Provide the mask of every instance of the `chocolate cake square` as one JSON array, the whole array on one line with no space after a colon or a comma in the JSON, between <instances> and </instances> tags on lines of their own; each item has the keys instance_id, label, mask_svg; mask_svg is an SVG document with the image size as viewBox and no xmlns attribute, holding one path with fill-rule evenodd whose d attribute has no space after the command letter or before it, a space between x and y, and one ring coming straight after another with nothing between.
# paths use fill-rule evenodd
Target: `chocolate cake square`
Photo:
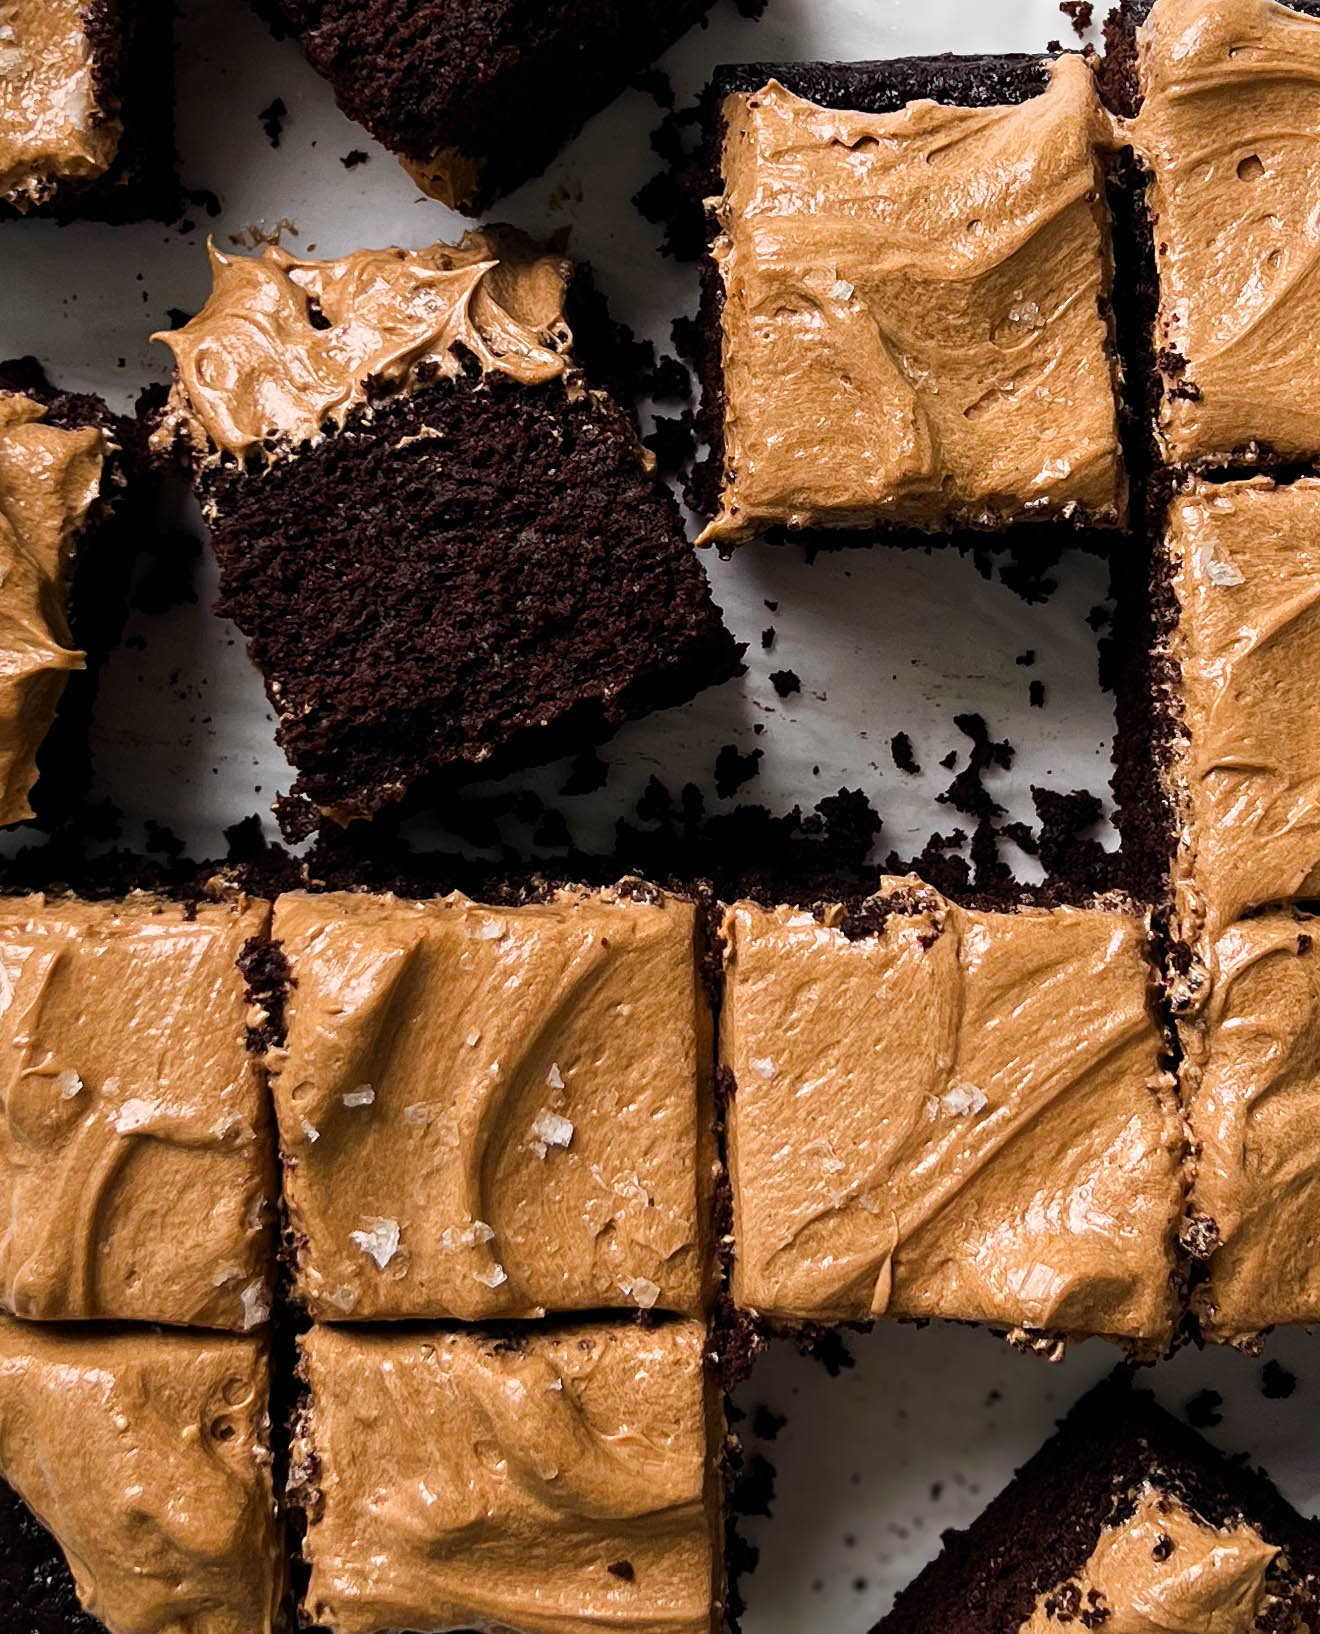
<instances>
[{"instance_id":1,"label":"chocolate cake square","mask_svg":"<svg viewBox=\"0 0 1320 1634\"><path fill-rule=\"evenodd\" d=\"M184 1628L269 1634L286 1626L281 1615L287 1566L272 1492L268 1355L256 1339L134 1329L49 1327L0 1318L0 1628L7 1634L100 1634L112 1630Z\"/></svg>"},{"instance_id":2,"label":"chocolate cake square","mask_svg":"<svg viewBox=\"0 0 1320 1634\"><path fill-rule=\"evenodd\" d=\"M1215 1629L1298 1634L1315 1627L1320 1608L1320 1527L1296 1513L1264 1475L1220 1454L1119 1375L1092 1390L968 1530L945 1532L943 1552L905 1589L872 1634L998 1634L1054 1634L1055 1630Z\"/></svg>"},{"instance_id":3,"label":"chocolate cake square","mask_svg":"<svg viewBox=\"0 0 1320 1634\"><path fill-rule=\"evenodd\" d=\"M300 774L294 788L337 822L371 815L429 776L433 783L552 757L602 737L623 721L678 702L739 672L739 650L725 630L671 494L655 477L626 415L573 362L574 268L507 229L468 234L459 248L360 251L336 261L300 261L275 248L252 260L213 252L215 289L200 315L163 339L175 350L179 373L154 445L190 449L221 572L220 610L241 628L279 717L278 739Z\"/></svg>"},{"instance_id":4,"label":"chocolate cake square","mask_svg":"<svg viewBox=\"0 0 1320 1634\"><path fill-rule=\"evenodd\" d=\"M1320 452L1320 414L1310 390L1314 334L1320 318L1320 297L1310 270L1314 250L1316 193L1320 180L1320 123L1315 114L1314 78L1320 70L1320 5L1269 0L1231 0L1208 9L1200 0L1146 0L1125 6L1113 45L1135 116L1125 129L1145 170L1145 206L1152 224L1159 292L1153 339L1154 362L1161 388L1156 430L1165 460L1178 465L1221 465L1264 460L1313 461Z\"/></svg>"},{"instance_id":5,"label":"chocolate cake square","mask_svg":"<svg viewBox=\"0 0 1320 1634\"><path fill-rule=\"evenodd\" d=\"M172 9L167 0L10 0L4 11L0 69L0 220L42 216L124 222L147 218L170 219L180 196L174 172Z\"/></svg>"},{"instance_id":6,"label":"chocolate cake square","mask_svg":"<svg viewBox=\"0 0 1320 1634\"><path fill-rule=\"evenodd\" d=\"M1219 936L1212 953L1210 990L1203 1008L1180 1024L1185 1054L1179 1070L1194 1147L1188 1242L1204 1262L1193 1282L1192 1305L1205 1337L1253 1349L1263 1331L1278 1324L1320 1321L1320 965L1316 918L1297 909L1277 909L1236 923Z\"/></svg>"},{"instance_id":7,"label":"chocolate cake square","mask_svg":"<svg viewBox=\"0 0 1320 1634\"><path fill-rule=\"evenodd\" d=\"M341 110L396 155L424 193L470 215L482 214L499 197L544 170L562 146L711 8L712 0L576 0L549 5L528 0L257 0L257 5L282 29L296 35L310 64L329 81Z\"/></svg>"},{"instance_id":8,"label":"chocolate cake square","mask_svg":"<svg viewBox=\"0 0 1320 1634\"><path fill-rule=\"evenodd\" d=\"M250 1012L238 959L269 922L266 904L205 902L186 907L138 893L118 902L35 896L0 899L0 1032L11 1066L0 1129L0 1308L38 1321L105 1319L246 1330L267 1320L271 1294L275 1145L265 1085L245 1041Z\"/></svg>"},{"instance_id":9,"label":"chocolate cake square","mask_svg":"<svg viewBox=\"0 0 1320 1634\"><path fill-rule=\"evenodd\" d=\"M32 358L0 363L0 825L7 826L37 816L50 828L71 817L90 780L87 732L100 663L121 629L134 548L135 496L127 484L127 427L96 397L56 392Z\"/></svg>"},{"instance_id":10,"label":"chocolate cake square","mask_svg":"<svg viewBox=\"0 0 1320 1634\"><path fill-rule=\"evenodd\" d=\"M706 1634L718 1626L723 1592L717 1462L725 1433L719 1394L705 1361L705 1328L696 1322L668 1322L647 1328L628 1323L529 1329L526 1338L425 1328L392 1332L314 1327L300 1343L306 1402L293 1442L292 1498L308 1508L303 1554L311 1572L302 1611L306 1621L346 1634L484 1627L567 1634L582 1627Z\"/></svg>"},{"instance_id":11,"label":"chocolate cake square","mask_svg":"<svg viewBox=\"0 0 1320 1634\"><path fill-rule=\"evenodd\" d=\"M1182 1202L1182 1126L1153 1002L1148 921L1138 910L1102 907L990 912L960 908L914 878L889 878L858 913L735 904L725 916L726 992L721 1018L721 1061L733 1077L727 1114L735 1251L731 1287L736 1304L774 1323L944 1318L993 1324L1041 1346L1096 1333L1156 1352L1169 1343L1175 1315L1174 1240Z\"/></svg>"},{"instance_id":12,"label":"chocolate cake square","mask_svg":"<svg viewBox=\"0 0 1320 1634\"><path fill-rule=\"evenodd\" d=\"M295 1292L318 1319L360 1321L408 1318L493 1319L608 1308L699 1313L712 1290L708 1211L714 1176L711 1019L697 961L697 912L690 901L627 885L608 891L565 890L520 908L487 907L458 894L424 902L346 893L281 896L273 931L289 970L285 1045L275 1053L273 1085L285 1168L285 1196L296 1255Z\"/></svg>"},{"instance_id":13,"label":"chocolate cake square","mask_svg":"<svg viewBox=\"0 0 1320 1634\"><path fill-rule=\"evenodd\" d=\"M1320 480L1306 478L1284 486L1260 476L1243 482L1195 483L1174 497L1168 512L1164 549L1177 611L1166 645L1176 673L1178 721L1167 775L1177 837L1174 878L1177 931L1201 963L1217 937L1247 912L1267 904L1320 895L1320 699L1312 677L1320 654Z\"/></svg>"},{"instance_id":14,"label":"chocolate cake square","mask_svg":"<svg viewBox=\"0 0 1320 1634\"><path fill-rule=\"evenodd\" d=\"M722 177L705 310L708 352L704 416L719 491L704 494L711 517L702 538L724 547L765 531L906 527L935 531L954 525L999 529L1014 522L1058 519L1105 528L1125 520L1126 484L1120 444L1110 292L1113 256L1105 187L1113 134L1086 59L1066 54L1052 61L1038 58L938 58L846 65L751 66L720 71L709 100Z\"/></svg>"}]
</instances>

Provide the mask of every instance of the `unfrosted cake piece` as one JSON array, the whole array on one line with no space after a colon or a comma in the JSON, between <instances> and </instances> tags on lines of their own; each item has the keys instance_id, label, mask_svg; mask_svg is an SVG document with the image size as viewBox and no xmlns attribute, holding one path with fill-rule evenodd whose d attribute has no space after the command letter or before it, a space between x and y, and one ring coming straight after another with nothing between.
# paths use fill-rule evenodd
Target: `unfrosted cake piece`
<instances>
[{"instance_id":1,"label":"unfrosted cake piece","mask_svg":"<svg viewBox=\"0 0 1320 1634\"><path fill-rule=\"evenodd\" d=\"M0 1123L0 1308L32 1320L126 1320L242 1330L264 1323L270 1307L275 1143L264 1082L247 1043L250 1004L237 960L268 925L268 905L243 901L183 906L140 894L116 902L35 896L0 899L0 1038L11 1067Z\"/></svg>"},{"instance_id":2,"label":"unfrosted cake piece","mask_svg":"<svg viewBox=\"0 0 1320 1634\"><path fill-rule=\"evenodd\" d=\"M214 290L198 317L166 336L179 368L155 446L188 450L221 571L219 611L240 626L279 717L278 739L300 774L294 789L340 823L374 814L428 775L439 781L555 756L738 673L740 652L723 626L673 498L648 466L629 419L575 367L569 323L575 269L509 229L467 234L461 246L355 252L335 261L301 261L274 247L252 260L212 251Z\"/></svg>"},{"instance_id":3,"label":"unfrosted cake piece","mask_svg":"<svg viewBox=\"0 0 1320 1634\"><path fill-rule=\"evenodd\" d=\"M944 1533L943 1551L902 1593L872 1634L1081 1634L1085 1630L1132 1634L1179 1630L1227 1634L1308 1634L1320 1617L1320 1528L1289 1505L1264 1475L1220 1454L1118 1375L1090 1392L969 1529Z\"/></svg>"},{"instance_id":4,"label":"unfrosted cake piece","mask_svg":"<svg viewBox=\"0 0 1320 1634\"><path fill-rule=\"evenodd\" d=\"M1194 1150L1188 1241L1204 1264L1193 1284L1191 1303L1206 1337L1251 1348L1264 1330L1279 1324L1320 1322L1320 964L1320 921L1296 909L1278 909L1240 921L1223 932L1212 951L1210 992L1202 1011L1181 1024L1185 1054L1180 1070Z\"/></svg>"},{"instance_id":5,"label":"unfrosted cake piece","mask_svg":"<svg viewBox=\"0 0 1320 1634\"><path fill-rule=\"evenodd\" d=\"M1174 1242L1182 1201L1183 1130L1153 1000L1148 921L1141 912L1119 906L990 912L962 909L913 878L888 878L863 910L775 908L737 902L725 916L726 988L721 1017L721 1059L731 1078L727 1116L735 1250L731 1287L737 1305L773 1323L942 1318L989 1323L1040 1345L1096 1333L1157 1352L1169 1342L1175 1317Z\"/></svg>"},{"instance_id":6,"label":"unfrosted cake piece","mask_svg":"<svg viewBox=\"0 0 1320 1634\"><path fill-rule=\"evenodd\" d=\"M9 1634L141 1634L187 1629L190 1634L275 1634L284 1624L285 1551L272 1491L267 1352L256 1339L125 1329L45 1327L0 1318L0 1626Z\"/></svg>"},{"instance_id":7,"label":"unfrosted cake piece","mask_svg":"<svg viewBox=\"0 0 1320 1634\"><path fill-rule=\"evenodd\" d=\"M289 969L285 1044L272 1057L289 1219L296 1254L295 1291L315 1316L329 1320L522 1318L609 1307L699 1313L712 1290L709 1208L714 1176L711 1019L697 959L698 920L694 903L637 885L606 891L565 890L520 908L487 907L458 894L423 902L348 893L281 896L272 932Z\"/></svg>"},{"instance_id":8,"label":"unfrosted cake piece","mask_svg":"<svg viewBox=\"0 0 1320 1634\"><path fill-rule=\"evenodd\" d=\"M1178 676L1168 780L1178 844L1174 862L1176 930L1201 965L1208 947L1243 914L1265 905L1320 894L1320 694L1312 679L1320 653L1320 480L1309 478L1278 486L1264 477L1241 482L1195 483L1172 499L1163 547L1175 604L1166 646Z\"/></svg>"},{"instance_id":9,"label":"unfrosted cake piece","mask_svg":"<svg viewBox=\"0 0 1320 1634\"><path fill-rule=\"evenodd\" d=\"M715 1634L722 1611L721 1510L717 1466L725 1435L719 1393L705 1362L705 1328L692 1321L644 1327L628 1323L529 1329L526 1337L424 1328L394 1332L316 1327L300 1342L306 1397L293 1446L292 1497L308 1509L303 1554L311 1573L302 1608L304 1619L335 1634L376 1634L405 1628L423 1634L459 1628L517 1629L528 1634L578 1634L585 1627L639 1634Z\"/></svg>"},{"instance_id":10,"label":"unfrosted cake piece","mask_svg":"<svg viewBox=\"0 0 1320 1634\"><path fill-rule=\"evenodd\" d=\"M36 815L55 823L65 817L87 784L86 732L99 664L121 620L132 545L126 535L124 427L98 398L55 391L31 358L0 363L0 825L11 825Z\"/></svg>"},{"instance_id":11,"label":"unfrosted cake piece","mask_svg":"<svg viewBox=\"0 0 1320 1634\"><path fill-rule=\"evenodd\" d=\"M121 221L169 216L176 202L173 141L172 11L166 0L8 0L0 14L0 219L33 216Z\"/></svg>"},{"instance_id":12,"label":"unfrosted cake piece","mask_svg":"<svg viewBox=\"0 0 1320 1634\"><path fill-rule=\"evenodd\" d=\"M702 537L723 547L771 530L829 530L894 525L937 531L954 524L1000 529L1012 522L1058 518L1102 527L1123 521L1126 505L1110 309L1112 260L1104 181L1115 136L1089 64L1077 54L1055 58L932 58L845 65L751 66L720 71L710 98L723 173L707 288L704 428L713 450L704 508L714 513Z\"/></svg>"},{"instance_id":13,"label":"unfrosted cake piece","mask_svg":"<svg viewBox=\"0 0 1320 1634\"><path fill-rule=\"evenodd\" d=\"M543 171L561 147L710 9L710 0L446 0L259 0L257 7L298 37L309 63L330 82L340 108L395 154L425 193L468 214L481 214L498 197Z\"/></svg>"},{"instance_id":14,"label":"unfrosted cake piece","mask_svg":"<svg viewBox=\"0 0 1320 1634\"><path fill-rule=\"evenodd\" d=\"M1320 130L1314 116L1315 79L1320 72L1320 6L1263 0L1142 0L1124 5L1114 55L1126 65L1129 98L1136 111L1127 131L1146 170L1145 207L1150 217L1159 289L1152 350L1162 389L1156 425L1164 457L1174 464L1227 464L1266 458L1312 462L1320 453L1320 410L1312 390L1314 335L1320 320L1320 293L1311 272L1320 171Z\"/></svg>"}]
</instances>

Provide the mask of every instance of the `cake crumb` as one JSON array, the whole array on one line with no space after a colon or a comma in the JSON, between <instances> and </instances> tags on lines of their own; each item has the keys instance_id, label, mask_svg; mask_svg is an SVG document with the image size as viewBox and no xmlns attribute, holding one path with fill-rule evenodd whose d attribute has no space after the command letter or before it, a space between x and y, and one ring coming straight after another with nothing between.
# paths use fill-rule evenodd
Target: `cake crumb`
<instances>
[{"instance_id":1,"label":"cake crumb","mask_svg":"<svg viewBox=\"0 0 1320 1634\"><path fill-rule=\"evenodd\" d=\"M280 147L284 122L288 114L287 106L281 97L277 97L259 113L258 117L271 147L276 150Z\"/></svg>"},{"instance_id":2,"label":"cake crumb","mask_svg":"<svg viewBox=\"0 0 1320 1634\"><path fill-rule=\"evenodd\" d=\"M1195 1428L1200 1429L1213 1428L1221 1423L1223 1398L1219 1392L1209 1389L1203 1389L1190 1398L1185 1405L1185 1412L1188 1422Z\"/></svg>"},{"instance_id":3,"label":"cake crumb","mask_svg":"<svg viewBox=\"0 0 1320 1634\"><path fill-rule=\"evenodd\" d=\"M1293 1394L1297 1386L1297 1378L1291 1371L1283 1367L1277 1360L1271 1359L1261 1367L1260 1380L1261 1394L1267 1399L1273 1400L1286 1399Z\"/></svg>"},{"instance_id":4,"label":"cake crumb","mask_svg":"<svg viewBox=\"0 0 1320 1634\"><path fill-rule=\"evenodd\" d=\"M369 155L365 150L354 149L340 158L341 165L348 170L352 170L369 161Z\"/></svg>"},{"instance_id":5,"label":"cake crumb","mask_svg":"<svg viewBox=\"0 0 1320 1634\"><path fill-rule=\"evenodd\" d=\"M910 737L906 732L899 732L891 739L890 746L892 759L897 769L909 775L919 775L921 768L915 757Z\"/></svg>"},{"instance_id":6,"label":"cake crumb","mask_svg":"<svg viewBox=\"0 0 1320 1634\"><path fill-rule=\"evenodd\" d=\"M1078 37L1083 37L1092 24L1094 11L1094 0L1060 0L1058 8L1061 13L1070 19L1073 28Z\"/></svg>"},{"instance_id":7,"label":"cake crumb","mask_svg":"<svg viewBox=\"0 0 1320 1634\"><path fill-rule=\"evenodd\" d=\"M797 674L791 669L772 672L769 678L776 692L781 699L785 699L801 691L801 683Z\"/></svg>"}]
</instances>

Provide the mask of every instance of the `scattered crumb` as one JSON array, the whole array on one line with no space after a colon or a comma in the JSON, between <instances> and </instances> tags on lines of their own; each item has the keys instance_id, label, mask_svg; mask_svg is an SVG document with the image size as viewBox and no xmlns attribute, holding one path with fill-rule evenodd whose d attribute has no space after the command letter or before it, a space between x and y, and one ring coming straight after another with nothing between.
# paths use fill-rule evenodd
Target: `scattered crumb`
<instances>
[{"instance_id":1,"label":"scattered crumb","mask_svg":"<svg viewBox=\"0 0 1320 1634\"><path fill-rule=\"evenodd\" d=\"M919 775L921 768L915 757L910 737L906 732L899 732L891 739L890 748L894 764L899 770L911 775Z\"/></svg>"},{"instance_id":2,"label":"scattered crumb","mask_svg":"<svg viewBox=\"0 0 1320 1634\"><path fill-rule=\"evenodd\" d=\"M741 755L734 744L726 744L719 751L715 762L714 777L717 796L721 799L727 799L746 783L759 774L760 765L764 752L758 748Z\"/></svg>"},{"instance_id":3,"label":"scattered crumb","mask_svg":"<svg viewBox=\"0 0 1320 1634\"><path fill-rule=\"evenodd\" d=\"M769 678L779 698L787 698L801 691L801 684L798 675L791 669L772 672Z\"/></svg>"},{"instance_id":4,"label":"scattered crumb","mask_svg":"<svg viewBox=\"0 0 1320 1634\"><path fill-rule=\"evenodd\" d=\"M776 638L776 630L774 626L769 626L762 631L760 639L762 650L768 652L772 649Z\"/></svg>"},{"instance_id":5,"label":"scattered crumb","mask_svg":"<svg viewBox=\"0 0 1320 1634\"><path fill-rule=\"evenodd\" d=\"M280 146L284 122L288 114L287 106L281 97L276 97L258 116L271 147L276 149Z\"/></svg>"},{"instance_id":6,"label":"scattered crumb","mask_svg":"<svg viewBox=\"0 0 1320 1634\"><path fill-rule=\"evenodd\" d=\"M753 1409L752 1432L757 1439L768 1441L776 1440L787 1421L786 1417L776 1413L766 1405L762 1404Z\"/></svg>"},{"instance_id":7,"label":"scattered crumb","mask_svg":"<svg viewBox=\"0 0 1320 1634\"><path fill-rule=\"evenodd\" d=\"M358 167L368 162L370 156L365 150L355 149L340 157L340 162L344 168L350 170Z\"/></svg>"},{"instance_id":8,"label":"scattered crumb","mask_svg":"<svg viewBox=\"0 0 1320 1634\"><path fill-rule=\"evenodd\" d=\"M609 776L609 766L595 751L585 751L573 760L568 777L560 792L562 796L574 796L595 792L604 786Z\"/></svg>"},{"instance_id":9,"label":"scattered crumb","mask_svg":"<svg viewBox=\"0 0 1320 1634\"><path fill-rule=\"evenodd\" d=\"M1079 37L1083 36L1092 24L1094 9L1093 0L1059 0L1058 10L1070 19L1075 32Z\"/></svg>"},{"instance_id":10,"label":"scattered crumb","mask_svg":"<svg viewBox=\"0 0 1320 1634\"><path fill-rule=\"evenodd\" d=\"M1263 1364L1260 1374L1261 1395L1270 1400L1285 1399L1291 1396L1295 1390L1298 1382L1296 1376L1277 1361L1272 1359Z\"/></svg>"},{"instance_id":11,"label":"scattered crumb","mask_svg":"<svg viewBox=\"0 0 1320 1634\"><path fill-rule=\"evenodd\" d=\"M777 613L780 604L778 600L764 599L764 605L771 613Z\"/></svg>"},{"instance_id":12,"label":"scattered crumb","mask_svg":"<svg viewBox=\"0 0 1320 1634\"><path fill-rule=\"evenodd\" d=\"M1185 1405L1185 1413L1189 1423L1196 1429L1212 1428L1222 1422L1221 1410L1223 1399L1219 1392L1209 1389L1204 1389L1189 1399Z\"/></svg>"},{"instance_id":13,"label":"scattered crumb","mask_svg":"<svg viewBox=\"0 0 1320 1634\"><path fill-rule=\"evenodd\" d=\"M1015 664L1020 667L1031 667L1036 662L1036 653L1034 649L1028 649L1016 656Z\"/></svg>"},{"instance_id":14,"label":"scattered crumb","mask_svg":"<svg viewBox=\"0 0 1320 1634\"><path fill-rule=\"evenodd\" d=\"M957 763L959 757L957 750L952 750L939 760L939 765L945 769L952 769Z\"/></svg>"},{"instance_id":15,"label":"scattered crumb","mask_svg":"<svg viewBox=\"0 0 1320 1634\"><path fill-rule=\"evenodd\" d=\"M1030 706L1034 708L1043 708L1045 700L1045 691L1044 684L1038 680L1033 680L1029 687L1029 698Z\"/></svg>"},{"instance_id":16,"label":"scattered crumb","mask_svg":"<svg viewBox=\"0 0 1320 1634\"><path fill-rule=\"evenodd\" d=\"M651 67L637 74L631 82L631 88L651 97L662 109L671 110L676 106L676 96L672 83L668 75L658 68Z\"/></svg>"},{"instance_id":17,"label":"scattered crumb","mask_svg":"<svg viewBox=\"0 0 1320 1634\"><path fill-rule=\"evenodd\" d=\"M191 321L192 314L183 309L176 307L168 307L167 312L167 318L171 330L178 330Z\"/></svg>"}]
</instances>

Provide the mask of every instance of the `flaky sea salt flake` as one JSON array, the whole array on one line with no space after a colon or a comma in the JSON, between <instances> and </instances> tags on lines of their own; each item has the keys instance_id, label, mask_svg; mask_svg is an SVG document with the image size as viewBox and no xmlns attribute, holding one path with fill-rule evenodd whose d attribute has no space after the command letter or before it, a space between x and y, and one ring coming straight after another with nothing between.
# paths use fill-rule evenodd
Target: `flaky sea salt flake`
<instances>
[{"instance_id":1,"label":"flaky sea salt flake","mask_svg":"<svg viewBox=\"0 0 1320 1634\"><path fill-rule=\"evenodd\" d=\"M945 1111L952 1116L962 1116L978 1113L988 1104L987 1097L979 1087L966 1081L955 1080L941 1099Z\"/></svg>"},{"instance_id":2,"label":"flaky sea salt flake","mask_svg":"<svg viewBox=\"0 0 1320 1634\"><path fill-rule=\"evenodd\" d=\"M67 1069L56 1073L54 1080L55 1087L66 1100L76 1098L85 1088L84 1082L75 1070Z\"/></svg>"},{"instance_id":3,"label":"flaky sea salt flake","mask_svg":"<svg viewBox=\"0 0 1320 1634\"><path fill-rule=\"evenodd\" d=\"M398 1222L392 1219L370 1218L367 1222L367 1229L349 1232L350 1240L382 1270L386 1268L399 1250L401 1234Z\"/></svg>"},{"instance_id":4,"label":"flaky sea salt flake","mask_svg":"<svg viewBox=\"0 0 1320 1634\"><path fill-rule=\"evenodd\" d=\"M347 1108L356 1108L368 1106L375 1102L375 1090L370 1084L363 1084L350 1091L346 1092L341 1096L342 1104Z\"/></svg>"}]
</instances>

